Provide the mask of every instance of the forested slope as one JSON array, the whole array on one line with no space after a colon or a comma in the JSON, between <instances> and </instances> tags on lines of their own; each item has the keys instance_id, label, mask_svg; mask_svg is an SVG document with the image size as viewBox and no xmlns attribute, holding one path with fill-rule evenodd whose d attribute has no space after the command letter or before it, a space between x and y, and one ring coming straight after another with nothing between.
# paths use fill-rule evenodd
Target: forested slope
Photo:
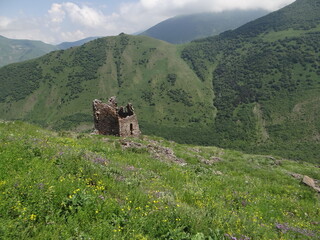
<instances>
[{"instance_id":1,"label":"forested slope","mask_svg":"<svg viewBox=\"0 0 320 240\"><path fill-rule=\"evenodd\" d=\"M179 129L201 127L213 122L215 110L212 105L213 93L211 82L203 83L180 57L176 46L157 40L142 36L131 36L122 34L116 37L102 38L72 49L56 51L37 59L23 63L9 65L0 69L0 81L3 87L0 91L0 110L4 119L21 119L26 120L57 129L67 129L78 127L88 130L92 130L92 101L97 98L106 101L112 96L117 96L118 103L123 105L132 102L138 115L140 124L145 133L157 131L159 125L164 128L164 132L171 134L173 130L179 135ZM164 134L160 130L157 134Z\"/></svg>"},{"instance_id":2,"label":"forested slope","mask_svg":"<svg viewBox=\"0 0 320 240\"><path fill-rule=\"evenodd\" d=\"M0 110L4 119L21 119L57 129L75 129L81 131L91 131L92 125L91 101L97 97L105 101L110 97L116 95L120 105L133 102L143 133L162 136L179 142L235 148L245 151L280 155L294 159L320 163L320 141L320 45L318 40L320 36L320 0L298 0L293 4L234 30L223 33L218 36L195 41L186 45L174 45L147 37L121 34L115 37L97 39L80 47L53 52L38 59L19 64L8 65L0 69L0 81L3 88L0 88Z\"/></svg>"},{"instance_id":3,"label":"forested slope","mask_svg":"<svg viewBox=\"0 0 320 240\"><path fill-rule=\"evenodd\" d=\"M283 153L288 156L299 159L312 159L319 162L320 110L319 100L320 86L320 45L318 40L320 36L320 28L319 21L320 1L311 1L299 0L291 5L232 31L224 33L219 36L194 42L183 51L182 56L203 81L212 80L215 96L214 105L218 110L217 116L214 127L215 144L222 146L235 147L248 150Z\"/></svg>"}]
</instances>

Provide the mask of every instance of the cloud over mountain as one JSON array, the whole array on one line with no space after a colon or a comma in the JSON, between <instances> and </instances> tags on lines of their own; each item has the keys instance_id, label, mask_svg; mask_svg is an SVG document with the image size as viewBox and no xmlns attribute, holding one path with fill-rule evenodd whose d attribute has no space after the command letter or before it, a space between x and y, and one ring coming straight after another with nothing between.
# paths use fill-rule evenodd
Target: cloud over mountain
<instances>
[{"instance_id":1,"label":"cloud over mountain","mask_svg":"<svg viewBox=\"0 0 320 240\"><path fill-rule=\"evenodd\" d=\"M136 4L145 9L153 10L156 8L161 11L166 12L184 12L191 13L207 11L219 11L235 9L251 9L260 8L272 11L293 2L293 0L261 0L263 1L249 0L242 1L236 0L141 0Z\"/></svg>"},{"instance_id":2,"label":"cloud over mountain","mask_svg":"<svg viewBox=\"0 0 320 240\"><path fill-rule=\"evenodd\" d=\"M25 16L10 17L0 14L0 33L11 38L22 38L37 39L51 43L56 43L64 41L73 41L90 36L100 36L115 35L121 32L132 33L146 29L157 23L166 19L177 15L204 12L217 12L225 10L240 9L260 9L275 10L294 1L295 0L261 0L263 1L249 0L240 1L238 0L144 0L128 1L128 0L113 2L119 5L111 10L110 6L103 6L98 4L93 1L89 3L60 2L58 1L48 6L47 11L40 16L35 17Z\"/></svg>"}]
</instances>

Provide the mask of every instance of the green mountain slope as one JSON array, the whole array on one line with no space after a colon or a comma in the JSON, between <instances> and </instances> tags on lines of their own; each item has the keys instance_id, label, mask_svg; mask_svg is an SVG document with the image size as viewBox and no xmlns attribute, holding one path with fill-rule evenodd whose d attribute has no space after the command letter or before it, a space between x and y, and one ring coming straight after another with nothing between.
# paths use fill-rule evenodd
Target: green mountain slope
<instances>
[{"instance_id":1,"label":"green mountain slope","mask_svg":"<svg viewBox=\"0 0 320 240\"><path fill-rule=\"evenodd\" d=\"M210 36L217 35L227 30L235 29L248 22L258 18L267 14L267 12L262 10L236 10L232 11L227 11L219 13L205 13L189 15L178 16L173 18L168 19L154 26L139 35L151 36L150 37L162 40L172 43L177 44L189 42L196 39Z\"/></svg>"},{"instance_id":2,"label":"green mountain slope","mask_svg":"<svg viewBox=\"0 0 320 240\"><path fill-rule=\"evenodd\" d=\"M240 149L248 152L274 154L300 160L320 163L320 106L319 102L320 84L320 47L319 43L320 27L318 12L320 12L320 0L298 0L293 4L234 30L226 32L218 36L196 41L186 45L179 46L142 36L130 36L123 34L116 37L98 39L76 48L54 52L35 60L0 68L0 111L4 119L21 119L57 129L68 129L87 130L92 128L91 102L95 97L106 101L108 97L116 95L121 106L129 101L133 103L143 132L186 143L193 143Z\"/></svg>"},{"instance_id":3,"label":"green mountain slope","mask_svg":"<svg viewBox=\"0 0 320 240\"><path fill-rule=\"evenodd\" d=\"M315 28L320 24L319 9L319 0L296 0L294 3L284 8L272 13L265 17L256 20L256 21L248 23L234 31L228 32L231 33L224 36L229 36L233 37L238 36L256 36L260 34L272 31L278 32L283 31L290 29L299 30L307 30Z\"/></svg>"},{"instance_id":4,"label":"green mountain slope","mask_svg":"<svg viewBox=\"0 0 320 240\"><path fill-rule=\"evenodd\" d=\"M180 58L180 54L175 46L161 41L142 36L135 37L122 34L117 37L101 38L77 48L53 52L39 59L20 64L15 64L4 67L0 70L0 81L3 87L0 91L0 109L5 119L24 119L60 129L73 127L82 122L87 124L88 128L92 128L92 111L91 102L96 98L106 100L113 95L117 96L119 104L124 104L128 101L133 103L143 130L147 132L157 129L159 124L165 129L159 134L172 133L171 128L181 129L187 126L192 129L213 122L215 111L212 105L213 93L211 82L205 83L200 81L184 61Z\"/></svg>"},{"instance_id":5,"label":"green mountain slope","mask_svg":"<svg viewBox=\"0 0 320 240\"><path fill-rule=\"evenodd\" d=\"M320 10L320 0L314 1L299 0L291 5L245 25L236 30L224 33L219 36L194 42L185 49L182 55L199 77L205 81L212 80L216 98L214 104L218 111L214 127L215 144L222 146L236 147L253 151L281 153L296 159L312 159L319 162L320 109L319 101L320 91L320 45L318 40L320 36L320 18L318 14Z\"/></svg>"},{"instance_id":6,"label":"green mountain slope","mask_svg":"<svg viewBox=\"0 0 320 240\"><path fill-rule=\"evenodd\" d=\"M0 36L0 67L11 63L19 62L27 60L41 56L54 50L57 50L58 48L52 45L43 43L44 42L39 41L25 40L21 40L9 39L2 36Z\"/></svg>"},{"instance_id":7,"label":"green mountain slope","mask_svg":"<svg viewBox=\"0 0 320 240\"><path fill-rule=\"evenodd\" d=\"M206 147L183 145L161 139L144 136L139 139L127 139L70 133L66 134L59 134L20 122L0 122L0 239L7 239L198 239L318 239L320 235L319 226L320 204L317 192L300 182L304 175L320 180L320 169L311 164L297 162L261 155L250 155L214 147Z\"/></svg>"}]
</instances>

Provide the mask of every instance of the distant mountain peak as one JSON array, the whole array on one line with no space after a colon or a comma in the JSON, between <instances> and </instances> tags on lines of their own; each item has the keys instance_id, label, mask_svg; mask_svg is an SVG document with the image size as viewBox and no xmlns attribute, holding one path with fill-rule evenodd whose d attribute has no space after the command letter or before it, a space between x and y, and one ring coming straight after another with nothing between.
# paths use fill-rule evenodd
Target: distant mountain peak
<instances>
[{"instance_id":1,"label":"distant mountain peak","mask_svg":"<svg viewBox=\"0 0 320 240\"><path fill-rule=\"evenodd\" d=\"M0 67L9 64L23 61L39 57L43 55L52 51L57 50L55 46L36 40L13 39L11 39L0 35Z\"/></svg>"},{"instance_id":2,"label":"distant mountain peak","mask_svg":"<svg viewBox=\"0 0 320 240\"><path fill-rule=\"evenodd\" d=\"M63 42L57 45L58 48L61 49L67 49L71 47L74 47L82 45L88 42L96 39L100 37L90 37L76 41L72 42Z\"/></svg>"},{"instance_id":3,"label":"distant mountain peak","mask_svg":"<svg viewBox=\"0 0 320 240\"><path fill-rule=\"evenodd\" d=\"M196 39L217 35L222 32L229 30L234 29L248 22L267 14L269 12L262 10L234 10L230 11L226 11L218 13L211 13L211 12L187 15L182 15L170 18L150 28L144 32L139 35L144 35L176 44L182 43L189 42Z\"/></svg>"}]
</instances>

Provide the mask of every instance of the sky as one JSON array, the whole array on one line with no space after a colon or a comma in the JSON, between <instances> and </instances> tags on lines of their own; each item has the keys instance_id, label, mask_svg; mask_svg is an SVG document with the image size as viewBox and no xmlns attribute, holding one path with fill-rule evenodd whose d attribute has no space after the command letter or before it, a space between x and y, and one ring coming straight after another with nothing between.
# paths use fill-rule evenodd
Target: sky
<instances>
[{"instance_id":1,"label":"sky","mask_svg":"<svg viewBox=\"0 0 320 240\"><path fill-rule=\"evenodd\" d=\"M76 41L87 37L98 36L113 36L123 32L129 34L133 34L137 32L145 30L162 21L168 18L179 15L206 12L220 12L225 10L244 9L262 9L273 11L292 3L295 0L82 0L66 1L58 0L0 0L0 35L8 38L23 39L40 40L47 43L56 44L67 41Z\"/></svg>"}]
</instances>

